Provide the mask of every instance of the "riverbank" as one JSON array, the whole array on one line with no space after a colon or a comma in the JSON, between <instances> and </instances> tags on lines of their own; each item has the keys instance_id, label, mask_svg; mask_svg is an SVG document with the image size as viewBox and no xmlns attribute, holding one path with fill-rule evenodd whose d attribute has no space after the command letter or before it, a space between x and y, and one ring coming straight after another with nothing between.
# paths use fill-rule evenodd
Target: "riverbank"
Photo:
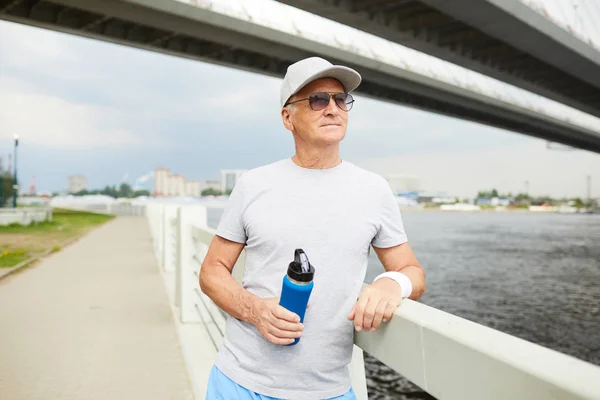
<instances>
[{"instance_id":1,"label":"riverbank","mask_svg":"<svg viewBox=\"0 0 600 400\"><path fill-rule=\"evenodd\" d=\"M451 213L489 213L496 214L500 213L517 214L535 214L533 215L548 214L573 215L600 215L600 210L594 210L591 212L564 212L551 210L547 211L533 211L526 208L493 208L471 209L442 209L439 207L400 207L401 212L428 212Z\"/></svg>"}]
</instances>

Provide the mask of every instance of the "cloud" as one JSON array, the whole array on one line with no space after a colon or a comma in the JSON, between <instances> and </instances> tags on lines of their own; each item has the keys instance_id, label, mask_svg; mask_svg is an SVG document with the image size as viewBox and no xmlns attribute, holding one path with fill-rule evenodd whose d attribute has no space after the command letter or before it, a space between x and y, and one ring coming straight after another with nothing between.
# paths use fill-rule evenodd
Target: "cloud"
<instances>
[{"instance_id":1,"label":"cloud","mask_svg":"<svg viewBox=\"0 0 600 400\"><path fill-rule=\"evenodd\" d=\"M60 79L78 80L93 79L96 75L92 73L93 69L81 68L86 62L85 53L78 51L86 47L85 43L82 38L68 39L74 37L65 33L51 32L45 29L26 26L16 23L3 21L0 25L0 37L13 39L11 40L0 40L0 52L4 71L9 69L22 71L24 73L32 72L53 80Z\"/></svg>"},{"instance_id":2,"label":"cloud","mask_svg":"<svg viewBox=\"0 0 600 400\"><path fill-rule=\"evenodd\" d=\"M491 147L474 151L465 149L444 154L406 154L398 156L365 158L356 162L359 166L383 175L394 173L414 174L421 177L421 188L426 190L441 191L462 196L474 196L480 190L496 188L501 192L521 193L525 191L525 181L529 181L529 192L533 194L570 197L574 196L587 197L586 176L591 175L593 181L600 180L600 154L577 150L567 152L550 150L539 140L531 139L513 147L509 150ZM592 186L592 196L600 196L600 185Z\"/></svg>"},{"instance_id":3,"label":"cloud","mask_svg":"<svg viewBox=\"0 0 600 400\"><path fill-rule=\"evenodd\" d=\"M407 107L368 99L359 98L349 117L348 133L343 143L343 149L346 155L356 159L416 154L446 154L454 151L458 153L465 150L485 149L491 147L508 149L526 143L530 139L515 133L484 125Z\"/></svg>"},{"instance_id":4,"label":"cloud","mask_svg":"<svg viewBox=\"0 0 600 400\"><path fill-rule=\"evenodd\" d=\"M85 173L94 187L100 187L129 171L132 176L140 175L155 167L164 166L193 179L212 179L224 168L252 168L294 154L292 135L282 127L278 104L280 79L239 70L0 21L0 122L8 144L13 132L22 135L20 170L26 176L37 176L40 188L55 189L64 187L66 176L75 173ZM406 173L420 175L424 189L442 190L463 195L473 195L480 189L495 187L502 191L522 191L524 180L529 179L532 194L582 193L585 184L579 184L584 174L591 173L594 182L600 179L600 156L584 152L562 153L545 150L543 141L495 128L357 96L357 102L350 114L348 135L342 144L342 157L381 174Z\"/></svg>"},{"instance_id":5,"label":"cloud","mask_svg":"<svg viewBox=\"0 0 600 400\"><path fill-rule=\"evenodd\" d=\"M20 85L18 81L12 79L0 78L0 124L7 133L20 135L22 141L30 144L45 146L49 148L74 148L87 149L110 148L125 146L155 145L156 143L144 141L140 135L127 128L125 112L112 107L95 106L70 102L59 97L35 92L33 88L27 84Z\"/></svg>"},{"instance_id":6,"label":"cloud","mask_svg":"<svg viewBox=\"0 0 600 400\"><path fill-rule=\"evenodd\" d=\"M0 40L0 48L3 60L2 75L22 82L27 82L39 92L55 94L59 92L61 98L79 103L109 105L128 110L131 117L153 122L182 121L201 123L222 122L224 117L235 121L279 118L278 96L280 80L250 72L175 57L129 47L1 21L0 32L1 37L18 37L15 41ZM41 43L44 49L37 48L34 43Z\"/></svg>"},{"instance_id":7,"label":"cloud","mask_svg":"<svg viewBox=\"0 0 600 400\"><path fill-rule=\"evenodd\" d=\"M278 101L274 96L278 91L279 82L272 79L266 79L262 84L256 85L256 78L248 82L240 84L229 82L226 75L217 73L212 76L209 84L206 76L191 81L197 88L196 92L182 94L180 91L176 94L172 91L167 92L162 100L163 106L156 118L180 120L208 124L216 122L221 123L227 123L242 124L246 122L269 121L279 121L279 110Z\"/></svg>"}]
</instances>

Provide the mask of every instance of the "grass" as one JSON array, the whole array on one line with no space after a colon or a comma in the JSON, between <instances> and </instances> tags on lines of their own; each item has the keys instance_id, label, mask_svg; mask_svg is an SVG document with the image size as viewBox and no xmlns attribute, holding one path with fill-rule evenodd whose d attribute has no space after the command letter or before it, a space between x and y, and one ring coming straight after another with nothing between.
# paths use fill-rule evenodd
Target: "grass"
<instances>
[{"instance_id":1,"label":"grass","mask_svg":"<svg viewBox=\"0 0 600 400\"><path fill-rule=\"evenodd\" d=\"M11 267L31 257L51 249L51 252L60 251L60 243L69 239L82 236L91 229L104 223L115 217L87 212L61 209L53 209L52 221L32 224L28 226L13 224L6 226L0 226L0 267Z\"/></svg>"},{"instance_id":2,"label":"grass","mask_svg":"<svg viewBox=\"0 0 600 400\"><path fill-rule=\"evenodd\" d=\"M21 262L27 260L28 256L24 250L19 250L11 252L4 250L0 255L0 268L5 267L11 267L20 263Z\"/></svg>"}]
</instances>

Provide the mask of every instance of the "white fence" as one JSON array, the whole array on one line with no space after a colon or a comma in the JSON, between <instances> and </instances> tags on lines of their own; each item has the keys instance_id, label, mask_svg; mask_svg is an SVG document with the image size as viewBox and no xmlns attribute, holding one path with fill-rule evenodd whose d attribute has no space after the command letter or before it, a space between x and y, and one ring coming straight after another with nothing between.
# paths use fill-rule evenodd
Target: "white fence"
<instances>
[{"instance_id":1,"label":"white fence","mask_svg":"<svg viewBox=\"0 0 600 400\"><path fill-rule=\"evenodd\" d=\"M76 203L78 202L71 203L65 202L61 203L53 204L53 207L92 212L106 214L121 216L146 216L146 204L114 203Z\"/></svg>"},{"instance_id":2,"label":"white fence","mask_svg":"<svg viewBox=\"0 0 600 400\"><path fill-rule=\"evenodd\" d=\"M435 397L441 400L550 399L600 399L600 367L452 315L411 300L405 300L395 313L393 319L376 332L360 332L355 334L355 350L350 368L353 387L359 399L367 399L366 384L362 351L366 351ZM225 328L226 315L199 288L198 278L201 264L215 233L207 224L207 207L203 205L147 204L147 215L157 257L164 270L175 273L175 303L181 323L201 323L206 329L215 348L220 348ZM243 272L244 258L243 252L233 270L233 277L240 283ZM195 376L195 379L207 380L208 376Z\"/></svg>"},{"instance_id":3,"label":"white fence","mask_svg":"<svg viewBox=\"0 0 600 400\"><path fill-rule=\"evenodd\" d=\"M29 225L32 223L43 222L52 220L52 209L48 207L33 207L29 208L25 207L21 207L17 208L0 208L0 226L4 226L12 224Z\"/></svg>"}]
</instances>

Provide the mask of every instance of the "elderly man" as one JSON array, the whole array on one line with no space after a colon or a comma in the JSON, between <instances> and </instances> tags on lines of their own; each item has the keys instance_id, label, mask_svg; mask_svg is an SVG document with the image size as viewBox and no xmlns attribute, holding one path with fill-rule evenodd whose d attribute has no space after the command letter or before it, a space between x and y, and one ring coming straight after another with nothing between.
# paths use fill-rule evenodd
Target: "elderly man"
<instances>
[{"instance_id":1,"label":"elderly man","mask_svg":"<svg viewBox=\"0 0 600 400\"><path fill-rule=\"evenodd\" d=\"M311 57L289 66L281 88L281 116L285 128L292 132L295 144L295 156L251 170L242 175L231 195L201 269L200 288L222 309L229 314L224 342L210 375L207 399L354 399L348 368L352 355L354 330L373 331L389 320L403 298L419 299L425 289L424 273L408 243L397 203L385 179L340 158L340 143L345 137L349 112L354 102L351 92L359 86L362 78L355 70L342 66L336 66L321 58ZM279 305L283 279L296 248L304 250L315 269L313 289L303 323L298 315ZM361 292L371 245L387 271ZM231 275L234 264L244 248L246 253L243 283L239 286ZM287 345L302 337L296 345Z\"/></svg>"}]
</instances>

